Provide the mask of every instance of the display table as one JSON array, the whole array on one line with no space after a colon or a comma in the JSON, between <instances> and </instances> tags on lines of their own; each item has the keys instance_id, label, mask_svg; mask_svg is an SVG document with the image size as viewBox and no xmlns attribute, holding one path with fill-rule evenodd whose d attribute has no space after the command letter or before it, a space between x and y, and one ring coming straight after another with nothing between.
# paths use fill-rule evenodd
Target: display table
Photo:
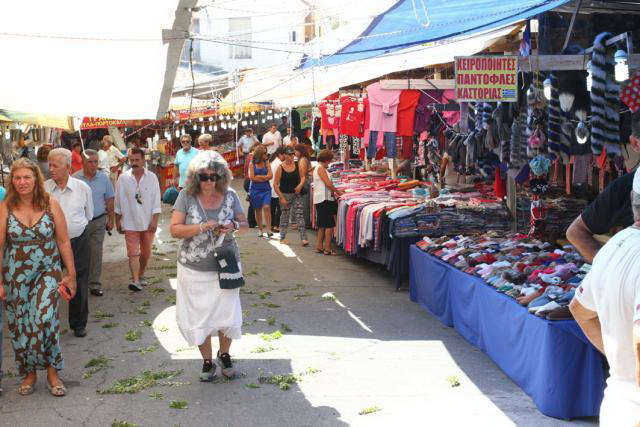
<instances>
[{"instance_id":1,"label":"display table","mask_svg":"<svg viewBox=\"0 0 640 427\"><path fill-rule=\"evenodd\" d=\"M430 255L413 245L410 250L410 296L412 301L420 304L443 323L456 329L465 339L488 355L509 377L529 395L542 413L548 416L566 419L598 415L605 382L602 356L588 341L574 320L550 321L533 316L511 298L497 292L480 278L469 275Z\"/></svg>"}]
</instances>

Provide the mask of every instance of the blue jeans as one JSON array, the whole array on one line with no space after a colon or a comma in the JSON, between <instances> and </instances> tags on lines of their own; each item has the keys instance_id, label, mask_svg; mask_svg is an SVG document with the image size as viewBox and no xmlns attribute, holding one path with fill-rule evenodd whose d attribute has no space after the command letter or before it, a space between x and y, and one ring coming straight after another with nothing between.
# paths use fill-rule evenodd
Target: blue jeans
<instances>
[{"instance_id":1,"label":"blue jeans","mask_svg":"<svg viewBox=\"0 0 640 427\"><path fill-rule=\"evenodd\" d=\"M384 132L383 137L384 143L387 153L387 158L396 158L397 154L396 139L395 132ZM369 144L367 150L367 157L370 159L376 158L375 157L377 150L378 131L370 131L370 135Z\"/></svg>"}]
</instances>

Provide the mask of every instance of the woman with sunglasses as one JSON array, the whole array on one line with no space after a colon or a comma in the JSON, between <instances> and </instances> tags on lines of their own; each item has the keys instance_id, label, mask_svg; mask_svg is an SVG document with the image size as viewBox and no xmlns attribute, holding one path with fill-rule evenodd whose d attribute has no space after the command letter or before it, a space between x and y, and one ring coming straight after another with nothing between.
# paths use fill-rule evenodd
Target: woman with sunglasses
<instances>
[{"instance_id":1,"label":"woman with sunglasses","mask_svg":"<svg viewBox=\"0 0 640 427\"><path fill-rule=\"evenodd\" d=\"M229 353L232 340L241 338L242 314L239 289L222 289L218 262L215 257L216 253L227 251L235 254L235 261L240 269L240 255L234 233L249 230L237 193L229 187L232 175L226 161L215 151L200 152L191 162L187 172L187 184L177 198L171 220L170 232L173 237L183 239L178 252L176 315L178 326L188 345L198 345L204 362L199 379L204 382L212 381L216 374L216 367L213 362L211 336L217 335L219 343L217 358L222 374L229 378L234 376L233 365Z\"/></svg>"},{"instance_id":2,"label":"woman with sunglasses","mask_svg":"<svg viewBox=\"0 0 640 427\"><path fill-rule=\"evenodd\" d=\"M271 225L271 200L272 194L270 182L273 176L265 147L261 145L257 147L254 151L249 169L250 191L249 190L250 205L254 208L257 225L259 229L258 236L262 238L264 234L263 227L266 228L268 238L272 238ZM264 225L263 222L263 215L264 217Z\"/></svg>"}]
</instances>

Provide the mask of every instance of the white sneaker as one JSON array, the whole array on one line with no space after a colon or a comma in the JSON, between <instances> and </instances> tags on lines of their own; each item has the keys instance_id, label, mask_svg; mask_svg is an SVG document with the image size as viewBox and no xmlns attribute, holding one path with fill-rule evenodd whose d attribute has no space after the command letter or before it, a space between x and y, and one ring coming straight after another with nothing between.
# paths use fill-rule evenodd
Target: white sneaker
<instances>
[{"instance_id":1,"label":"white sneaker","mask_svg":"<svg viewBox=\"0 0 640 427\"><path fill-rule=\"evenodd\" d=\"M546 314L556 309L561 307L561 305L554 301L552 301L548 303L547 304L540 307L535 312L536 316L540 316L541 317L545 314Z\"/></svg>"}]
</instances>

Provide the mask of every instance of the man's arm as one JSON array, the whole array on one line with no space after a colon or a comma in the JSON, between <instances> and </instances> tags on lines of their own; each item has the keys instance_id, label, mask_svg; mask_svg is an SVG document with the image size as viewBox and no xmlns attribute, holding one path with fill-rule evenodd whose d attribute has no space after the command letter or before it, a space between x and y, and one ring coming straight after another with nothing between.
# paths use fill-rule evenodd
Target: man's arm
<instances>
[{"instance_id":1,"label":"man's arm","mask_svg":"<svg viewBox=\"0 0 640 427\"><path fill-rule=\"evenodd\" d=\"M569 308L576 321L591 343L604 355L604 348L602 336L600 320L596 312L585 308L575 297L571 302Z\"/></svg>"},{"instance_id":2,"label":"man's arm","mask_svg":"<svg viewBox=\"0 0 640 427\"><path fill-rule=\"evenodd\" d=\"M87 185L85 183L86 187L85 189L86 193L85 212L85 213L87 220L90 221L93 219L94 211L92 192L91 188Z\"/></svg>"},{"instance_id":3,"label":"man's arm","mask_svg":"<svg viewBox=\"0 0 640 427\"><path fill-rule=\"evenodd\" d=\"M599 241L595 239L593 234L582 219L582 216L578 216L569 227L566 232L566 236L570 243L574 245L585 259L590 263L592 263L595 256L602 246L602 245Z\"/></svg>"}]
</instances>

